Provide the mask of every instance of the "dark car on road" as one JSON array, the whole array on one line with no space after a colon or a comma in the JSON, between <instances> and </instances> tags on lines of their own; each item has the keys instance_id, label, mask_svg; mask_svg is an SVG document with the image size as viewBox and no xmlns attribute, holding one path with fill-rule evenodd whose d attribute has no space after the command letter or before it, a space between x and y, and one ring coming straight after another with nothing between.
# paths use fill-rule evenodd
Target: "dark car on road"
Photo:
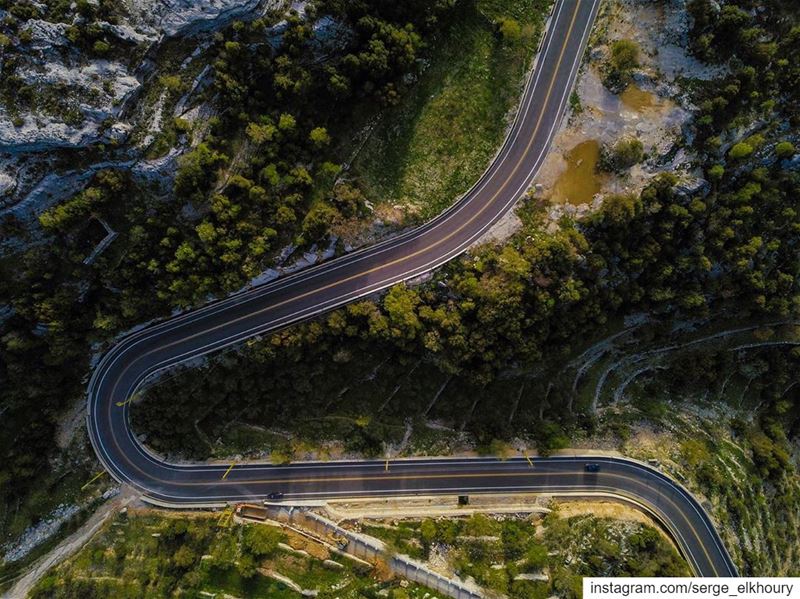
<instances>
[{"instance_id":1,"label":"dark car on road","mask_svg":"<svg viewBox=\"0 0 800 599\"><path fill-rule=\"evenodd\" d=\"M590 463L585 465L585 469L587 472L594 473L599 472L600 468L600 465L596 463Z\"/></svg>"},{"instance_id":2,"label":"dark car on road","mask_svg":"<svg viewBox=\"0 0 800 599\"><path fill-rule=\"evenodd\" d=\"M267 500L274 501L279 501L283 499L284 497L284 493L280 492L272 492L267 495Z\"/></svg>"}]
</instances>

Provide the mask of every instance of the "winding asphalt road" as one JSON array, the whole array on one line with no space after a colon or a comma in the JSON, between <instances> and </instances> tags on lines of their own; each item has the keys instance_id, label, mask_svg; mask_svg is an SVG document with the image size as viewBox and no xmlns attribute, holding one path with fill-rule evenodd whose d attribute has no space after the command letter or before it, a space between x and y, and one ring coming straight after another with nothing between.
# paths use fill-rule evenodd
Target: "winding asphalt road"
<instances>
[{"instance_id":1,"label":"winding asphalt road","mask_svg":"<svg viewBox=\"0 0 800 599\"><path fill-rule=\"evenodd\" d=\"M387 466L382 462L305 463L283 466L258 464L224 465L173 465L149 453L136 439L129 425L129 400L146 378L158 371L332 309L392 285L425 274L463 252L505 214L529 186L541 164L562 117L600 0L557 0L536 67L525 88L517 118L497 158L473 188L449 210L423 226L398 237L179 316L125 337L104 356L94 371L88 389L88 422L91 441L103 465L115 479L140 489L150 500L178 505L194 505L259 499L276 490L286 494L286 500L351 496L530 491L558 494L585 493L613 494L631 501L655 515L670 531L697 574L729 576L737 573L706 513L684 489L655 470L630 461L606 458L590 460L602 464L599 473L586 472L586 458L558 458L526 460L465 459L397 460Z\"/></svg>"}]
</instances>

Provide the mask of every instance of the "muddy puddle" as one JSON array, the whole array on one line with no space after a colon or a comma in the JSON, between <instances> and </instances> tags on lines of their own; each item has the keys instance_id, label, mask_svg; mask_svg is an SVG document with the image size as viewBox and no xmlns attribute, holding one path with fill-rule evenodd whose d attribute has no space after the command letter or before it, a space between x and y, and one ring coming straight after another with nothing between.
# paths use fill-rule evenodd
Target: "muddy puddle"
<instances>
[{"instance_id":1,"label":"muddy puddle","mask_svg":"<svg viewBox=\"0 0 800 599\"><path fill-rule=\"evenodd\" d=\"M629 84L620 96L620 100L625 107L636 112L642 112L655 107L658 107L661 103L658 97L651 92L645 91L633 84Z\"/></svg>"},{"instance_id":2,"label":"muddy puddle","mask_svg":"<svg viewBox=\"0 0 800 599\"><path fill-rule=\"evenodd\" d=\"M568 167L558 177L553 188L552 201L559 203L582 204L591 202L595 194L600 192L602 185L601 175L597 171L597 165L600 155L600 145L598 141L593 139L580 142L564 155Z\"/></svg>"}]
</instances>

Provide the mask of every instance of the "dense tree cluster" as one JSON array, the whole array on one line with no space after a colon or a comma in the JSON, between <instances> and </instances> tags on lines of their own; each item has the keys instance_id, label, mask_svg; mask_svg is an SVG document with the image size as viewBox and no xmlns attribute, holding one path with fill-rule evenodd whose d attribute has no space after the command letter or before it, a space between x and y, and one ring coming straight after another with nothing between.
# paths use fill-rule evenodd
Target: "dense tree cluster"
<instances>
[{"instance_id":1,"label":"dense tree cluster","mask_svg":"<svg viewBox=\"0 0 800 599\"><path fill-rule=\"evenodd\" d=\"M290 16L275 48L262 42L271 31L262 19L249 24L238 23L216 38L218 52L214 67L214 99L223 109L205 140L181 159L175 183L176 199L187 201L204 217L176 235L154 240L148 230L148 243L156 241L173 255L153 258L147 266L156 275L160 298L184 305L194 304L213 292L235 290L262 270L277 246L291 240L300 246L316 243L327 235L333 222L362 212L364 204L362 194L346 185L333 185L340 168L329 155L332 138L329 128L344 116L349 102L376 97L391 104L399 97L403 76L413 71L424 47L423 36L438 27L453 3L443 2L415 11L408 7L388 9L380 2L349 3L321 2L304 17ZM313 38L314 24L331 15L344 30L342 45L319 60L319 42Z\"/></svg>"},{"instance_id":2,"label":"dense tree cluster","mask_svg":"<svg viewBox=\"0 0 800 599\"><path fill-rule=\"evenodd\" d=\"M379 345L399 356L423 356L444 370L482 387L507 369L535 366L541 371L558 362L587 332L600 327L612 314L644 309L666 318L676 314L704 316L731 308L742 318L749 314L797 315L800 304L797 252L800 182L795 171L784 169L782 161L794 155L794 146L766 130L730 144L723 156L719 147L707 155L706 167L711 189L687 195L668 174L654 181L641 195L608 197L601 211L579 223L567 223L556 235L544 235L532 209L525 213L525 229L505 248L481 247L468 258L445 269L440 286L411 289L396 286L378 305L365 301L335 313L325 320L276 336L247 360L226 366L225 385L211 384L203 390L207 413L230 413L232 400L253 422L281 422L297 416L290 406L309 394L293 381L324 376L327 369L337 367L328 357ZM164 449L186 448L193 434L174 434L157 422L174 422L181 411L181 386L176 384L155 392L136 416L139 426L154 433ZM779 427L797 430L796 410L777 427L766 424L751 436L767 471L780 472L785 435L776 434ZM537 440L543 450L563 444L564 436L552 420L570 421L575 416L555 406L572 405L573 397L542 399L546 422L536 422ZM619 85L636 65L638 50L633 43L613 46L608 69ZM510 433L503 424L487 418L467 425L482 443ZM642 148L623 141L609 153L609 167L642 159ZM713 127L717 134L730 124L752 117L750 102L735 103ZM702 114L698 121L697 147L709 149L708 118ZM734 56L740 74L753 71L752 55ZM703 100L715 86L698 88L698 97ZM790 108L791 94L779 94L775 97ZM209 449L201 444L190 449L202 454ZM236 381L239 371L248 382Z\"/></svg>"},{"instance_id":3,"label":"dense tree cluster","mask_svg":"<svg viewBox=\"0 0 800 599\"><path fill-rule=\"evenodd\" d=\"M798 250L800 179L795 171L784 169L782 161L794 155L794 144L784 140L772 145L769 131L748 136L727 148L726 157L711 153L705 165L712 188L687 195L668 174L656 180L639 196L608 197L601 211L580 223L568 224L556 235L544 235L530 213L524 230L506 248L479 248L467 259L447 269L441 281L447 287L395 288L377 305L366 301L333 314L325 323L316 323L276 336L259 353L248 379L272 383L250 382L245 390L232 380L242 364L229 367L225 384L237 387L236 400L258 422L280 422L298 396L291 393L291 381L278 382L302 371L304 376L324 376L325 368L305 370L303 364L314 364L354 344L366 347L377 342L404 356L426 356L444 371L468 377L477 385L484 385L506 369L536 365L543 370L574 348L575 338L601 325L612 313L643 309L666 318L676 314L704 316L731 308L742 318L749 314L797 315L800 305ZM765 422L751 435L759 460L769 472L781 474L786 436L777 430L797 430L796 409L776 427ZM157 392L137 419L173 450L185 444L153 421L174 421L176 404L160 400ZM628 73L636 64L635 46L621 45L612 51L611 70ZM542 449L561 442L558 428L546 422L535 425ZM204 390L209 398L208 410L229 412L227 390ZM641 148L623 143L611 156L625 163L641 159ZM484 441L505 433L488 421L468 425ZM736 105L720 126L752 116L747 102ZM548 417L572 418L553 409L557 397L546 402ZM698 145L708 144L702 132L708 120L700 116ZM174 400L181 388L168 386L163 393ZM713 86L697 90L702 99ZM747 56L735 58L747 68Z\"/></svg>"},{"instance_id":4,"label":"dense tree cluster","mask_svg":"<svg viewBox=\"0 0 800 599\"><path fill-rule=\"evenodd\" d=\"M443 272L440 285L411 288L396 285L378 304L362 301L334 313L326 319L276 335L246 360L227 365L226 374L215 383L206 377L203 404L217 414L230 413L234 405L246 419L273 424L294 413L291 404L302 405L303 388L292 380L325 374L318 361L337 367L330 358L343 348L380 345L401 356L425 356L445 372L464 377L481 387L509 368L554 367L614 313L646 310L666 318L676 314L703 316L734 306L740 317L749 314L796 315L800 309L799 265L795 258L800 220L797 214L800 178L775 166L772 170L757 167L747 176L722 186L704 198L678 193L671 175L659 177L638 196L609 197L599 212L552 235L543 233L534 207L525 214L526 225L511 243L501 248L483 246ZM156 433L166 449L184 448L194 434L187 428L184 437L174 423L189 403L196 405L198 393L176 380L157 389L144 406L133 411L139 426ZM488 418L468 425L480 440L506 434ZM560 435L539 423L537 439L545 451ZM567 412L552 408L560 403L552 397L550 416L572 418Z\"/></svg>"},{"instance_id":5,"label":"dense tree cluster","mask_svg":"<svg viewBox=\"0 0 800 599\"><path fill-rule=\"evenodd\" d=\"M767 2L768 10L752 10L752 3L747 0L737 0L720 5L710 0L693 0L687 5L694 22L690 36L692 51L701 59L725 64L728 72L722 79L706 84L700 95L700 114L698 118L699 145L712 153L717 152L724 143L726 130L744 125L749 118L766 123L774 116L788 118L796 127L800 106L800 70L796 58L800 48L800 26L788 6L780 2ZM740 155L747 148L739 148L736 153Z\"/></svg>"}]
</instances>

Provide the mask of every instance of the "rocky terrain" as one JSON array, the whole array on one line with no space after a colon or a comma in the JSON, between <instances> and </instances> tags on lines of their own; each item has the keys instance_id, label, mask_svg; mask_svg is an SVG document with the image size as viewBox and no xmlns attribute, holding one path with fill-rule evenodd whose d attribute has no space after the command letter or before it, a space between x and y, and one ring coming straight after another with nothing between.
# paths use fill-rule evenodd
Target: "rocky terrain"
<instances>
[{"instance_id":1,"label":"rocky terrain","mask_svg":"<svg viewBox=\"0 0 800 599\"><path fill-rule=\"evenodd\" d=\"M234 19L254 18L289 5L281 0L206 0L198 3L185 0L128 0L107 20L98 17L91 22L80 14L56 14L46 3L40 6L35 18L17 19L7 11L0 10L10 48L5 48L0 92L0 220L25 230L26 243L36 240L35 219L42 211L80 190L97 170L115 165L131 166L135 174L156 180L174 165L174 156L147 161L143 153L161 129L163 98L154 110L143 91L160 76L159 60L164 44L186 42L186 47L199 49L180 68L187 68L190 61L206 45L205 38ZM189 111L190 97L202 87L202 72L175 109L175 117ZM3 235L2 251L17 250L24 243L15 235ZM90 49L76 31L97 38ZM133 139L132 132L145 129L145 138Z\"/></svg>"},{"instance_id":2,"label":"rocky terrain","mask_svg":"<svg viewBox=\"0 0 800 599\"><path fill-rule=\"evenodd\" d=\"M165 36L189 35L214 29L238 18L245 18L261 11L277 9L282 4L281 0L123 0L133 23L158 31Z\"/></svg>"},{"instance_id":3,"label":"rocky terrain","mask_svg":"<svg viewBox=\"0 0 800 599\"><path fill-rule=\"evenodd\" d=\"M638 193L657 173L671 172L679 176L687 189L697 189L706 185L693 163L693 157L686 148L691 140L692 105L685 90L692 80L707 80L721 75L721 68L698 61L688 53L689 18L685 0L650 2L638 0L612 0L603 7L593 38L592 48L585 61L575 93L570 118L564 122L553 143L553 150L548 157L537 180L539 193L553 200L552 216L555 221L565 212L581 214L597 208L606 194ZM618 40L632 40L639 49L639 64L631 75L631 82L619 93L609 90L603 80L611 44ZM603 153L621 139L637 139L641 144L645 155L643 161L622 172L604 172L599 163ZM591 181L583 187L564 184L577 174ZM580 165L588 159L593 165L581 174Z\"/></svg>"},{"instance_id":4,"label":"rocky terrain","mask_svg":"<svg viewBox=\"0 0 800 599\"><path fill-rule=\"evenodd\" d=\"M27 33L30 40L27 50L16 54L14 74L16 84L25 88L32 101L27 105L5 106L0 116L0 149L11 154L46 151L66 147L82 147L103 139L108 141L124 139L125 126L112 127L110 123L118 117L127 100L138 90L141 84L135 75L134 68L120 60L108 59L89 59L76 49L66 35L69 26L64 23L53 23L36 19L26 22L20 31L20 36ZM155 35L139 33L128 27L109 25L109 30L127 46L139 47L155 41Z\"/></svg>"}]
</instances>

